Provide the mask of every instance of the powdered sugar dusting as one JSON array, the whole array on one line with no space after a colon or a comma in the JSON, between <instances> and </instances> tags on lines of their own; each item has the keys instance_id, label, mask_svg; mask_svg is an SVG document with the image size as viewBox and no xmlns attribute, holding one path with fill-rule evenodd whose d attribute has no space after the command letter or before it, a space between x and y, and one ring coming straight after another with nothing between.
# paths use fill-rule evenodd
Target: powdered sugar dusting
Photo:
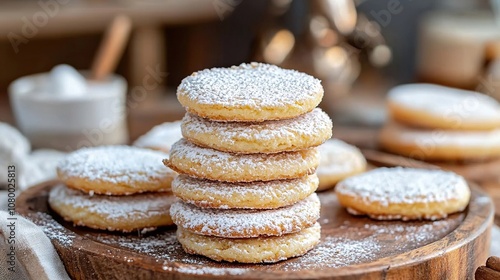
<instances>
[{"instance_id":1,"label":"powdered sugar dusting","mask_svg":"<svg viewBox=\"0 0 500 280\"><path fill-rule=\"evenodd\" d=\"M116 245L130 250L134 252L143 254L155 258L157 263L161 263L163 271L177 271L181 273L196 275L240 275L251 271L243 266L233 265L228 265L227 267L213 266L214 262L206 258L185 253L176 237L175 230L170 230L146 237L128 236L120 236L103 234L98 236L88 235L89 238L96 238L97 241L110 245Z\"/></svg>"},{"instance_id":2,"label":"powdered sugar dusting","mask_svg":"<svg viewBox=\"0 0 500 280\"><path fill-rule=\"evenodd\" d=\"M397 168L380 168L358 175L348 178L338 183L336 187L336 192L341 194L355 197L359 197L366 202L377 202L385 206L391 203L417 203L440 202L456 199L457 200L471 192L464 178L454 173L438 170L432 170L416 169L396 167Z\"/></svg>"},{"instance_id":3,"label":"powdered sugar dusting","mask_svg":"<svg viewBox=\"0 0 500 280\"><path fill-rule=\"evenodd\" d=\"M182 266L178 268L178 272L182 273L198 275L204 275L209 274L218 276L223 275L241 275L249 271L247 270L249 269L239 268L214 268L208 267L190 266Z\"/></svg>"},{"instance_id":4,"label":"powdered sugar dusting","mask_svg":"<svg viewBox=\"0 0 500 280\"><path fill-rule=\"evenodd\" d=\"M380 244L372 237L363 238L359 240L353 240L348 238L327 236L312 250L301 258L300 262L285 263L282 268L287 271L292 270L297 270L321 268L334 268L346 266L365 262L374 258L381 249Z\"/></svg>"},{"instance_id":5,"label":"powdered sugar dusting","mask_svg":"<svg viewBox=\"0 0 500 280\"><path fill-rule=\"evenodd\" d=\"M145 254L154 258L161 259L168 261L179 261L179 259L171 257L171 253L177 251L182 250L181 244L177 242L175 231L166 231L161 233L148 236L139 237L130 235L124 236L101 234L96 236L92 235L86 235L90 238L96 238L97 241L110 245L118 245L136 252ZM184 262L187 260L181 260Z\"/></svg>"},{"instance_id":6,"label":"powdered sugar dusting","mask_svg":"<svg viewBox=\"0 0 500 280\"><path fill-rule=\"evenodd\" d=\"M127 146L102 146L98 147L84 148L71 153L58 165L58 172L61 177L74 177L83 178L92 181L97 180L134 187L134 183L139 182L160 181L169 179L176 175L174 172L168 169L167 170L161 161L169 155L162 152Z\"/></svg>"},{"instance_id":7,"label":"powdered sugar dusting","mask_svg":"<svg viewBox=\"0 0 500 280\"><path fill-rule=\"evenodd\" d=\"M444 236L458 225L447 221L423 222L416 224L385 222L371 222L366 224L362 227L358 229L358 224L352 225L348 220L340 225L341 231L336 234L329 235L323 238L319 245L301 258L300 262L292 262L286 263L282 266L284 270L297 270L331 268L338 268L373 261L384 257L388 257L409 251L428 244L432 239L440 236ZM356 236L352 236L352 232L356 232ZM397 242L397 247L391 244Z\"/></svg>"},{"instance_id":8,"label":"powdered sugar dusting","mask_svg":"<svg viewBox=\"0 0 500 280\"><path fill-rule=\"evenodd\" d=\"M50 240L55 240L64 246L70 246L73 244L73 240L77 237L75 233L69 231L60 224L53 219L49 214L41 212L37 212L35 213L30 213L28 216L32 221L36 221L36 224L41 227L44 232Z\"/></svg>"},{"instance_id":9,"label":"powdered sugar dusting","mask_svg":"<svg viewBox=\"0 0 500 280\"><path fill-rule=\"evenodd\" d=\"M91 213L106 216L108 220L127 219L137 219L168 214L170 205L176 200L172 193L148 193L125 196L91 195L91 196L80 191L71 189L63 185L58 185L51 189L49 196L49 204L69 205L75 208L82 208Z\"/></svg>"},{"instance_id":10,"label":"powdered sugar dusting","mask_svg":"<svg viewBox=\"0 0 500 280\"><path fill-rule=\"evenodd\" d=\"M320 155L320 163L317 169L317 175L329 175L349 173L358 170L364 170L366 167L366 161L359 149L338 139L332 139L327 141L318 147Z\"/></svg>"},{"instance_id":11,"label":"powdered sugar dusting","mask_svg":"<svg viewBox=\"0 0 500 280\"><path fill-rule=\"evenodd\" d=\"M442 235L450 231L454 228L454 225L446 221L441 220L417 225L393 224L367 224L363 227L378 234L390 234L395 241L403 241L400 246L404 249L413 249L408 244L422 244L437 235Z\"/></svg>"},{"instance_id":12,"label":"powdered sugar dusting","mask_svg":"<svg viewBox=\"0 0 500 280\"><path fill-rule=\"evenodd\" d=\"M170 211L172 218L177 225L189 230L193 230L199 234L226 237L255 237L268 234L269 230L282 234L300 231L305 223L309 225L314 222L319 218L320 210L320 201L315 193L293 205L276 209L262 210L240 210L230 209L226 210L201 208L182 202L178 202L173 204Z\"/></svg>"},{"instance_id":13,"label":"powdered sugar dusting","mask_svg":"<svg viewBox=\"0 0 500 280\"><path fill-rule=\"evenodd\" d=\"M252 63L250 64L243 64L229 68L216 68L208 69L193 73L192 75L185 78L178 87L177 95L183 95L190 99L195 101L200 104L217 105L222 105L226 107L238 107L242 106L256 108L261 108L281 106L294 106L316 97L319 93L323 94L323 89L319 80L309 75L293 70L283 69L273 65L258 63Z\"/></svg>"},{"instance_id":14,"label":"powdered sugar dusting","mask_svg":"<svg viewBox=\"0 0 500 280\"><path fill-rule=\"evenodd\" d=\"M331 138L332 123L328 115L318 108L311 112L295 118L283 120L274 120L257 123L235 122L216 122L210 121L189 113L187 113L183 119L182 128L184 136L192 133L199 134L213 134L220 138L221 144L233 144L236 142L261 142L269 140L285 141L287 139L297 139L319 135L330 134L327 138Z\"/></svg>"},{"instance_id":15,"label":"powdered sugar dusting","mask_svg":"<svg viewBox=\"0 0 500 280\"><path fill-rule=\"evenodd\" d=\"M154 127L148 132L137 139L133 144L134 146L159 150L167 152L171 149L171 147L174 143L182 138L181 127L181 121L175 121L173 122L166 122L162 124L158 125Z\"/></svg>"}]
</instances>

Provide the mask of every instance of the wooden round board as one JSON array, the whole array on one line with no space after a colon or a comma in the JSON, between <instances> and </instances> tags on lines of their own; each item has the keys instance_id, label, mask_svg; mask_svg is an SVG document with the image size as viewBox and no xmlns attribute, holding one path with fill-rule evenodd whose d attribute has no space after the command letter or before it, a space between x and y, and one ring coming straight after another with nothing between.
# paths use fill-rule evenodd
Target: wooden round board
<instances>
[{"instance_id":1,"label":"wooden round board","mask_svg":"<svg viewBox=\"0 0 500 280\"><path fill-rule=\"evenodd\" d=\"M495 224L500 225L500 181L495 181L497 182L487 182L481 183L481 188L486 191L485 192L489 194L492 199L495 206Z\"/></svg>"},{"instance_id":2,"label":"wooden round board","mask_svg":"<svg viewBox=\"0 0 500 280\"><path fill-rule=\"evenodd\" d=\"M472 197L468 208L462 213L452 215L445 220L408 222L394 221L376 221L368 218L351 216L339 205L333 191L319 193L322 205L320 222L322 226L322 238L319 245L304 256L273 264L250 265L215 262L203 257L186 254L176 240L174 228L163 228L144 234L138 232L133 234L113 233L72 226L52 212L47 203L48 192L55 183L49 182L32 188L20 195L18 202L18 212L43 228L55 246L70 276L75 279L287 279L360 279L383 279L387 278L408 279L472 279L475 269L486 261L489 254L490 230L493 218L493 207L491 199L476 187L472 185Z\"/></svg>"}]
</instances>

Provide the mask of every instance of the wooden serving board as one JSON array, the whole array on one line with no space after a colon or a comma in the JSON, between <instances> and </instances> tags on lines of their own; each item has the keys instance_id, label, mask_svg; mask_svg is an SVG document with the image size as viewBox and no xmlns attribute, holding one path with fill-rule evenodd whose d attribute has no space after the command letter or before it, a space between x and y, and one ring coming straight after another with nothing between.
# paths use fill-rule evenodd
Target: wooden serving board
<instances>
[{"instance_id":1,"label":"wooden serving board","mask_svg":"<svg viewBox=\"0 0 500 280\"><path fill-rule=\"evenodd\" d=\"M351 216L339 205L333 191L319 193L322 205L320 222L322 226L322 239L317 247L304 256L273 264L249 265L215 262L203 257L185 254L175 237L175 228L164 228L144 234L136 233L132 234L112 233L76 227L64 221L50 210L47 203L48 192L56 183L50 182L32 188L20 195L18 202L18 212L43 228L53 243L69 273L74 279L282 279L381 279L389 278L406 279L473 279L474 270L486 261L489 253L490 231L493 218L492 199L472 184L472 197L468 208L462 213L452 215L446 219L432 222L375 221L368 218Z\"/></svg>"},{"instance_id":2,"label":"wooden serving board","mask_svg":"<svg viewBox=\"0 0 500 280\"><path fill-rule=\"evenodd\" d=\"M489 194L493 201L493 203L495 207L495 224L500 226L500 181L496 182L489 182L481 183L481 188L488 194Z\"/></svg>"}]
</instances>

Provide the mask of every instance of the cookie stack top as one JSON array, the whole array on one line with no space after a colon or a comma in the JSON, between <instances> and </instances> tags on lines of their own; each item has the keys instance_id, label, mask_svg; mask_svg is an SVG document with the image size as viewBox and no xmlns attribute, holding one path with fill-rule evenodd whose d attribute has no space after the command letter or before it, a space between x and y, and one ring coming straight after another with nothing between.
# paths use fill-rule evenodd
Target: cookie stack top
<instances>
[{"instance_id":1,"label":"cookie stack top","mask_svg":"<svg viewBox=\"0 0 500 280\"><path fill-rule=\"evenodd\" d=\"M289 119L311 111L321 102L324 92L320 81L309 75L293 70L283 69L273 65L258 63L251 63L227 68L213 68L196 72L182 81L177 91L178 100L188 111L202 117L217 121L242 121L259 122L267 120Z\"/></svg>"}]
</instances>

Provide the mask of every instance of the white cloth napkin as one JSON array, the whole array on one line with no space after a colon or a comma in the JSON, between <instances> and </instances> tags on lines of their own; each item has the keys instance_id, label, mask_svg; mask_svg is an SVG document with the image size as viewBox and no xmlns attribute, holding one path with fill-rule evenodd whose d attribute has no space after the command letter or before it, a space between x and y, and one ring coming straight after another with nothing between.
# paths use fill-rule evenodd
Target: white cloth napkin
<instances>
[{"instance_id":1,"label":"white cloth napkin","mask_svg":"<svg viewBox=\"0 0 500 280\"><path fill-rule=\"evenodd\" d=\"M31 222L18 215L12 216L6 211L0 211L0 279L12 279L55 280L62 279L60 280L70 279L66 271L62 262L48 237L44 233L42 229ZM15 240L14 248L15 256L15 262L13 263L14 271L9 270L9 258L8 254L12 245L8 243L9 238L11 235L9 226L11 222L15 222L15 238L9 240ZM0 198L5 198L5 192ZM17 220L7 220L13 217Z\"/></svg>"},{"instance_id":2,"label":"white cloth napkin","mask_svg":"<svg viewBox=\"0 0 500 280\"><path fill-rule=\"evenodd\" d=\"M0 191L0 279L25 280L23 279L46 280L69 279L63 264L49 239L40 227L18 215L12 216L7 212L7 191ZM8 178L8 166L15 165L16 190L21 190L38 183L55 177L55 165L66 153L50 150L40 150L32 152L29 142L19 131L7 124L0 122L0 186L6 186ZM9 266L11 247L12 245L16 256L9 271ZM8 239L11 235L11 223L15 223L14 238ZM15 217L15 220L9 219Z\"/></svg>"}]
</instances>

